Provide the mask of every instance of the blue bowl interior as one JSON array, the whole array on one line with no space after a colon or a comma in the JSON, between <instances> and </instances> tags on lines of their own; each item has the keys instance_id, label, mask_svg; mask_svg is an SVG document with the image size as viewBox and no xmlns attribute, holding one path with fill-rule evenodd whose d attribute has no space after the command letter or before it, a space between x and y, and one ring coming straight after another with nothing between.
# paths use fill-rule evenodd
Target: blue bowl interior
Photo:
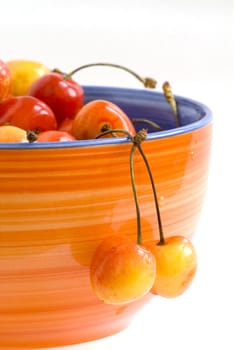
<instances>
[{"instance_id":1,"label":"blue bowl interior","mask_svg":"<svg viewBox=\"0 0 234 350\"><path fill-rule=\"evenodd\" d=\"M95 99L106 99L118 105L122 109L123 109L130 118L146 118L159 124L163 130L176 129L176 121L171 107L165 98L163 94L152 90L139 90L123 88L115 88L103 87L87 86L84 87L85 93L85 103ZM185 98L176 96L177 104L181 127L198 122L199 121L206 123L207 119L203 120L210 112L207 107L198 102ZM149 132L155 132L155 129L151 128L147 123L147 128Z\"/></svg>"},{"instance_id":2,"label":"blue bowl interior","mask_svg":"<svg viewBox=\"0 0 234 350\"><path fill-rule=\"evenodd\" d=\"M162 93L147 89L133 89L116 87L94 86L83 86L85 95L85 103L95 99L103 99L108 100L116 104L131 118L144 118L156 122L164 130L158 131L148 125L140 123L137 128L141 128L146 127L148 131L148 139L168 137L187 132L189 132L207 125L212 119L212 115L211 111L208 107L201 103L188 98L176 96L175 95L181 126L176 128L176 122L175 117L170 106ZM48 148L75 147L90 146L100 144L113 144L127 142L125 137L121 138L104 138L96 140L84 140L65 142L25 143L0 143L0 149L31 148Z\"/></svg>"}]
</instances>

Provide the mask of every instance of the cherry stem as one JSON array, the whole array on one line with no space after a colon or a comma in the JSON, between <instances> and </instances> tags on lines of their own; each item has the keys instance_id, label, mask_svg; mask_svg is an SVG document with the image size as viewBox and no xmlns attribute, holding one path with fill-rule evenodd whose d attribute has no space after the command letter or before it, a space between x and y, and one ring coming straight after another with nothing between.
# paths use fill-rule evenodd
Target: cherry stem
<instances>
[{"instance_id":1,"label":"cherry stem","mask_svg":"<svg viewBox=\"0 0 234 350\"><path fill-rule=\"evenodd\" d=\"M132 189L135 203L137 222L137 244L141 245L142 243L142 239L141 220L140 209L138 199L135 182L134 160L134 155L137 148L138 148L137 144L134 143L131 149L130 156L130 170Z\"/></svg>"},{"instance_id":2,"label":"cherry stem","mask_svg":"<svg viewBox=\"0 0 234 350\"><path fill-rule=\"evenodd\" d=\"M177 128L178 127L181 125L179 116L178 111L177 104L174 96L170 85L168 81L167 81L163 83L162 87L164 95L167 101L170 105L173 111L175 118Z\"/></svg>"},{"instance_id":3,"label":"cherry stem","mask_svg":"<svg viewBox=\"0 0 234 350\"><path fill-rule=\"evenodd\" d=\"M136 210L137 222L137 243L142 244L141 218L139 205L135 182L134 161L134 157L136 149L137 148L145 164L150 180L153 193L154 200L157 217L159 232L159 240L158 245L163 245L166 243L165 241L162 222L159 204L156 187L149 162L140 144L147 138L147 129L141 129L136 135L132 136L127 130L121 129L109 129L97 135L96 138L99 138L108 134L118 133L122 133L128 136L132 143L133 143L130 154L130 171L132 187L134 198Z\"/></svg>"},{"instance_id":4,"label":"cherry stem","mask_svg":"<svg viewBox=\"0 0 234 350\"><path fill-rule=\"evenodd\" d=\"M33 143L33 142L37 141L37 133L31 130L27 130L26 133L27 139L29 143Z\"/></svg>"},{"instance_id":5,"label":"cherry stem","mask_svg":"<svg viewBox=\"0 0 234 350\"><path fill-rule=\"evenodd\" d=\"M108 129L98 134L95 138L96 139L97 139L109 134L114 135L114 137L116 137L116 133L122 133L127 136L128 136L129 139L132 139L132 135L126 130L122 129Z\"/></svg>"},{"instance_id":6,"label":"cherry stem","mask_svg":"<svg viewBox=\"0 0 234 350\"><path fill-rule=\"evenodd\" d=\"M112 63L100 62L96 62L98 63L92 63L84 65L81 66L75 69L68 74L65 74L65 78L69 78L76 73L84 69L96 66L102 66L116 68L123 70L131 74L132 75L144 85L144 87L149 88L155 88L157 84L157 82L155 79L148 77L142 77L132 70L124 66Z\"/></svg>"},{"instance_id":7,"label":"cherry stem","mask_svg":"<svg viewBox=\"0 0 234 350\"><path fill-rule=\"evenodd\" d=\"M147 124L155 129L159 131L160 131L164 130L156 123L150 120L142 118L133 118L132 120L133 124L139 123L143 123Z\"/></svg>"},{"instance_id":8,"label":"cherry stem","mask_svg":"<svg viewBox=\"0 0 234 350\"><path fill-rule=\"evenodd\" d=\"M140 153L143 159L147 169L149 175L152 188L153 192L155 207L157 215L158 224L159 230L159 240L158 245L162 245L165 244L165 239L164 237L163 228L161 216L158 199L157 196L156 186L154 181L150 165L146 156L142 148L140 142L137 146Z\"/></svg>"},{"instance_id":9,"label":"cherry stem","mask_svg":"<svg viewBox=\"0 0 234 350\"><path fill-rule=\"evenodd\" d=\"M132 139L133 144L132 149L130 156L131 171L132 185L134 196L136 206L137 216L138 221L137 222L137 226L138 230L137 231L138 235L137 237L138 241L138 245L142 243L141 222L140 213L137 195L136 193L134 176L133 163L133 158L135 151L136 147L137 148L141 155L147 169L151 184L154 198L155 207L157 215L158 224L159 230L159 240L158 245L162 245L166 243L165 242L162 223L159 205L156 188L149 162L141 146L141 144L147 137L147 130L145 129L141 129Z\"/></svg>"},{"instance_id":10,"label":"cherry stem","mask_svg":"<svg viewBox=\"0 0 234 350\"><path fill-rule=\"evenodd\" d=\"M134 136L131 135L127 130L121 129L108 129L96 135L96 139L106 135L109 134L113 135L114 134L118 133L122 133L126 135L131 141L133 143L130 154L130 172L132 188L134 199L136 211L137 223L137 244L141 245L142 243L142 239L141 220L140 209L138 199L136 188L135 180L134 161L134 155L137 148L139 147L138 144L144 137L144 135L142 138L142 131L140 131ZM143 134L145 130L146 129L143 129Z\"/></svg>"},{"instance_id":11,"label":"cherry stem","mask_svg":"<svg viewBox=\"0 0 234 350\"><path fill-rule=\"evenodd\" d=\"M87 68L99 66L110 67L119 69L123 70L127 72L133 76L143 84L145 88L156 88L157 82L155 79L148 77L142 77L138 74L132 70L122 65L112 63L104 62L99 62L95 63L92 63L83 65L73 70L69 73L68 74L61 71L60 69L56 68L53 69L52 72L59 73L63 75L65 79L69 79L76 73L82 70ZM177 128L181 125L176 101L174 96L169 82L165 81L162 86L162 91L163 89L164 96L171 107L173 111L175 118ZM161 130L162 130L160 126L158 126L155 122L156 126L155 124L156 129Z\"/></svg>"}]
</instances>

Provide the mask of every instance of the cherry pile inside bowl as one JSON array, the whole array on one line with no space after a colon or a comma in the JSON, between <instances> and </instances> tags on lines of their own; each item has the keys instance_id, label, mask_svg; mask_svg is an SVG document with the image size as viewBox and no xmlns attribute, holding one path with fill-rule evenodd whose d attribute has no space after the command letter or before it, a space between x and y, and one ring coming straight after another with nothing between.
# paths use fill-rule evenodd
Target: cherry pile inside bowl
<instances>
[{"instance_id":1,"label":"cherry pile inside bowl","mask_svg":"<svg viewBox=\"0 0 234 350\"><path fill-rule=\"evenodd\" d=\"M42 63L28 60L13 60L5 62L0 59L0 142L48 142L69 141L91 139L102 137L114 137L123 136L121 130L125 130L131 135L136 135L136 124L142 121L138 119L133 120L116 104L108 100L100 99L85 103L85 94L83 88L73 77L79 70L95 66L107 66L121 69L131 74L136 78L142 82L145 87L152 88L156 87L156 81L151 78L143 78L128 68L114 64L108 63L98 63L81 66L67 74L62 72L58 69L51 70ZM175 115L177 126L179 126L179 122L176 107L176 103L171 90L169 83L165 82L163 85L163 90L166 98L173 110ZM146 120L151 126L160 132L161 126ZM119 130L108 134L107 130Z\"/></svg>"}]
</instances>

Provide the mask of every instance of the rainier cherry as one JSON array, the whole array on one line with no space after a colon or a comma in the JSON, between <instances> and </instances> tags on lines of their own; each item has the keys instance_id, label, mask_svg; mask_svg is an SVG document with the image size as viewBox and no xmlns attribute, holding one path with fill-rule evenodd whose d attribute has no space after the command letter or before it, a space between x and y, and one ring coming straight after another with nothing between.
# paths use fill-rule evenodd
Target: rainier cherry
<instances>
[{"instance_id":1,"label":"rainier cherry","mask_svg":"<svg viewBox=\"0 0 234 350\"><path fill-rule=\"evenodd\" d=\"M197 258L195 249L190 240L182 236L173 236L167 238L165 243L163 244L154 241L145 243L144 246L152 252L155 257L157 264L157 274L151 292L158 295L169 298L178 296L184 292L190 285L196 272L197 266Z\"/></svg>"},{"instance_id":2,"label":"rainier cherry","mask_svg":"<svg viewBox=\"0 0 234 350\"><path fill-rule=\"evenodd\" d=\"M24 130L20 128L10 125L3 125L5 126L0 126L0 142L6 143L13 142L28 142L27 136L27 132Z\"/></svg>"},{"instance_id":3,"label":"rainier cherry","mask_svg":"<svg viewBox=\"0 0 234 350\"><path fill-rule=\"evenodd\" d=\"M43 64L39 62L27 60L11 60L6 62L7 65L10 71L12 80L11 93L14 96L22 96L27 94L29 88L33 82L43 75L48 73L49 71L48 67L47 67Z\"/></svg>"},{"instance_id":4,"label":"rainier cherry","mask_svg":"<svg viewBox=\"0 0 234 350\"><path fill-rule=\"evenodd\" d=\"M97 296L106 303L117 304L131 302L143 296L150 291L154 282L156 273L156 262L153 254L148 250L142 246L141 221L138 199L136 195L134 176L133 158L136 147L135 142L142 134L131 137L128 131L123 130L133 142L133 146L130 155L130 171L132 186L136 208L136 212L137 242L132 241L129 237L121 235L108 236L98 247L93 257L90 268L90 276L92 286ZM112 129L115 132L120 129Z\"/></svg>"},{"instance_id":5,"label":"rainier cherry","mask_svg":"<svg viewBox=\"0 0 234 350\"><path fill-rule=\"evenodd\" d=\"M150 166L141 146L141 142L145 140L147 136L146 130L142 129L133 137L129 136L133 144L130 154L130 169L132 184L137 216L137 243L124 241L123 237L109 237L99 246L93 259L91 266L91 280L93 288L100 299L112 303L121 303L133 300L147 293L149 287L152 282L151 277L155 278L149 290L154 294L169 298L176 297L183 293L190 285L194 277L197 267L197 258L195 249L190 240L182 236L173 236L165 239L161 219L160 210L157 197L156 188ZM133 160L135 152L137 148L140 153L145 164L148 172L152 187L159 228L160 241L150 241L146 242L142 241L140 208L134 178L134 164ZM140 286L137 282L141 281Z\"/></svg>"},{"instance_id":6,"label":"rainier cherry","mask_svg":"<svg viewBox=\"0 0 234 350\"><path fill-rule=\"evenodd\" d=\"M92 287L99 298L106 303L119 304L131 302L145 295L151 288L154 282L156 270L155 258L151 252L128 238L123 236L114 235L107 238L99 245L93 257L90 268L90 275Z\"/></svg>"},{"instance_id":7,"label":"rainier cherry","mask_svg":"<svg viewBox=\"0 0 234 350\"><path fill-rule=\"evenodd\" d=\"M195 248L190 240L182 236L172 236L165 239L164 236L159 206L154 179L147 159L140 144L137 144L138 148L147 168L151 183L153 192L156 211L159 229L159 234L160 238L159 241L147 242L143 245L152 252L155 257L157 266L157 272L154 284L151 290L152 293L165 297L176 297L183 293L189 286L194 278L197 267L197 258Z\"/></svg>"}]
</instances>

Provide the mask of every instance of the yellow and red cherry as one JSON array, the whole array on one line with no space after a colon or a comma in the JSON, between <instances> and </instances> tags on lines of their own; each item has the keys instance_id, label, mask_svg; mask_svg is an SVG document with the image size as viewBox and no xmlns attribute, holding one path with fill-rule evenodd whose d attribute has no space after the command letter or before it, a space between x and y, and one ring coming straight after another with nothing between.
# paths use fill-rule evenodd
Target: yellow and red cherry
<instances>
[{"instance_id":1,"label":"yellow and red cherry","mask_svg":"<svg viewBox=\"0 0 234 350\"><path fill-rule=\"evenodd\" d=\"M154 241L148 242L144 244L145 248L150 250L156 259L157 267L157 273L151 292L160 296L169 298L173 298L178 296L185 292L191 284L194 278L197 268L197 257L195 249L191 241L183 236L172 236L167 238L163 244Z\"/></svg>"},{"instance_id":2,"label":"yellow and red cherry","mask_svg":"<svg viewBox=\"0 0 234 350\"><path fill-rule=\"evenodd\" d=\"M134 138L135 142L133 148L137 147L147 168L152 188L159 230L159 240L151 242L144 243L144 246L152 252L155 258L157 266L157 272L154 284L151 290L152 293L165 297L176 297L183 293L190 285L195 275L197 267L197 258L195 248L190 240L182 236L173 236L165 239L163 229L159 204L157 196L156 187L152 172L147 158L141 146L141 143L145 138L144 132L139 132Z\"/></svg>"},{"instance_id":3,"label":"yellow and red cherry","mask_svg":"<svg viewBox=\"0 0 234 350\"><path fill-rule=\"evenodd\" d=\"M40 62L29 60L16 59L14 60L10 60L6 62L7 66L10 71L12 80L11 91L11 95L16 96L23 96L27 94L29 88L34 81L45 74L49 73L49 68Z\"/></svg>"},{"instance_id":4,"label":"yellow and red cherry","mask_svg":"<svg viewBox=\"0 0 234 350\"><path fill-rule=\"evenodd\" d=\"M152 253L148 250L124 236L114 235L103 240L99 246L98 246L91 262L90 271L90 278L92 287L98 298L102 301L109 304L120 304L132 302L146 295L151 289L155 279L156 267L155 259Z\"/></svg>"},{"instance_id":5,"label":"yellow and red cherry","mask_svg":"<svg viewBox=\"0 0 234 350\"><path fill-rule=\"evenodd\" d=\"M122 129L128 131L132 135L136 134L135 128L129 118L124 111L115 104L109 101L105 100L94 100L85 104L80 110L75 117L73 122L72 133L77 139L93 139L97 137L102 132L114 129ZM114 136L123 136L123 133L116 132ZM112 133L108 133L105 137L113 137Z\"/></svg>"},{"instance_id":6,"label":"yellow and red cherry","mask_svg":"<svg viewBox=\"0 0 234 350\"><path fill-rule=\"evenodd\" d=\"M25 142L29 142L27 136L27 132L23 129L19 128L15 126L9 125L2 125L4 126L0 126L0 142L6 143L15 142L20 142L18 143Z\"/></svg>"}]
</instances>

